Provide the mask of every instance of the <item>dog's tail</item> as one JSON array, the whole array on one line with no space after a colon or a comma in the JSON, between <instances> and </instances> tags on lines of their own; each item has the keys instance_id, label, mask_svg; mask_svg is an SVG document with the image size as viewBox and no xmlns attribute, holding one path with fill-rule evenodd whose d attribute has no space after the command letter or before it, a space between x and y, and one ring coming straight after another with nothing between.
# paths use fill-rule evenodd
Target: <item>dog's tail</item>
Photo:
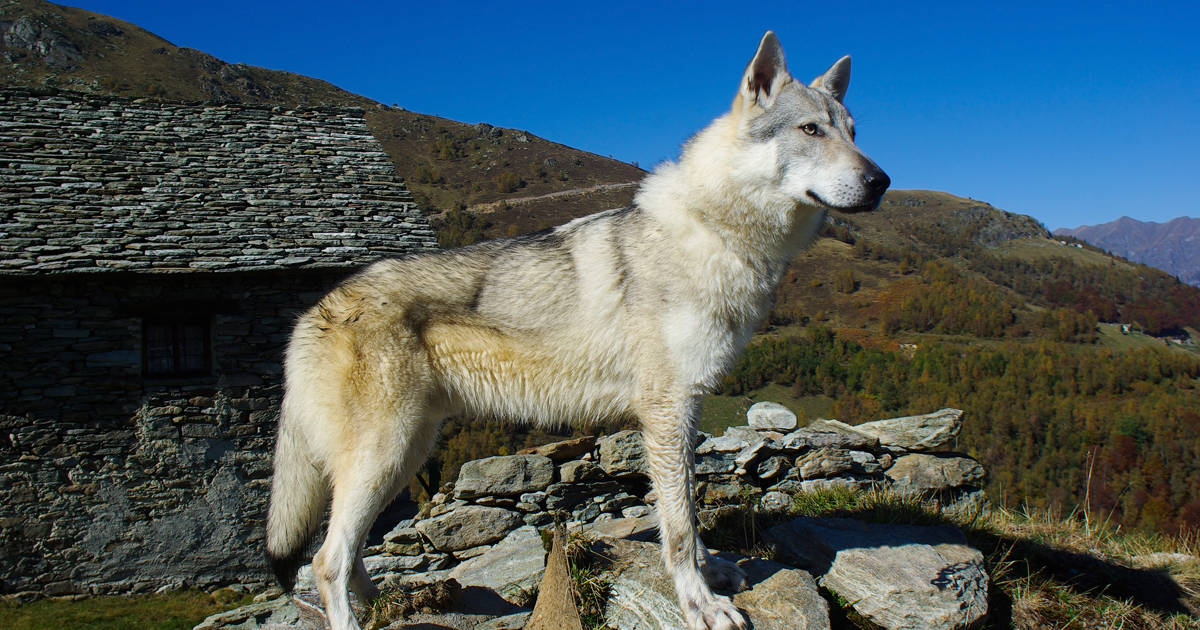
<instances>
[{"instance_id":1,"label":"dog's tail","mask_svg":"<svg viewBox=\"0 0 1200 630\"><path fill-rule=\"evenodd\" d=\"M297 571L304 562L308 546L321 522L329 496L329 485L325 474L311 456L309 446L296 425L295 418L289 423L289 406L285 397L275 451L271 496L267 522L266 553L276 578L286 591L294 589Z\"/></svg>"}]
</instances>

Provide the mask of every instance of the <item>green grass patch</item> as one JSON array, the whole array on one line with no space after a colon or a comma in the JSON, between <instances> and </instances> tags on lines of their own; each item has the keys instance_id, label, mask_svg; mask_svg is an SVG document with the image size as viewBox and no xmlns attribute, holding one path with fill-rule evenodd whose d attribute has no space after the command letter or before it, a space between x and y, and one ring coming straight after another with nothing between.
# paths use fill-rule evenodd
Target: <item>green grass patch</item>
<instances>
[{"instance_id":1,"label":"green grass patch","mask_svg":"<svg viewBox=\"0 0 1200 630\"><path fill-rule=\"evenodd\" d=\"M0 627L9 630L60 630L64 628L83 630L189 630L205 618L213 614L248 604L252 598L248 595L238 600L219 603L213 596L201 591L187 590L162 594L94 597L74 601L49 599L20 605L10 604L0 605Z\"/></svg>"}]
</instances>

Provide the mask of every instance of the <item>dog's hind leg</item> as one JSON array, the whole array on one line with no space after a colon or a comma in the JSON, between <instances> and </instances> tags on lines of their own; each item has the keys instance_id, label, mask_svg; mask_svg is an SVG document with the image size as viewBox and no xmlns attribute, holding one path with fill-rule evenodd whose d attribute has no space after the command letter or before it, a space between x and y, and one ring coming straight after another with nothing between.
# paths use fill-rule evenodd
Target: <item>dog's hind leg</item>
<instances>
[{"instance_id":1,"label":"dog's hind leg","mask_svg":"<svg viewBox=\"0 0 1200 630\"><path fill-rule=\"evenodd\" d=\"M362 422L357 424L352 447L341 453L334 470L332 507L326 539L313 560L313 575L325 606L326 615L333 630L353 630L359 627L349 603L348 589L352 587L359 598L367 603L379 593L364 569L361 553L365 535L380 512L398 493L427 455L437 431L438 420L406 414L400 422Z\"/></svg>"},{"instance_id":2,"label":"dog's hind leg","mask_svg":"<svg viewBox=\"0 0 1200 630\"><path fill-rule=\"evenodd\" d=\"M673 575L676 593L690 630L730 630L747 628L745 618L729 598L713 593L701 572L695 516L694 493L695 486L693 444L699 408L699 396L657 393L642 396L638 410L642 424L649 472L658 495L657 509L659 513L663 560L667 570Z\"/></svg>"}]
</instances>

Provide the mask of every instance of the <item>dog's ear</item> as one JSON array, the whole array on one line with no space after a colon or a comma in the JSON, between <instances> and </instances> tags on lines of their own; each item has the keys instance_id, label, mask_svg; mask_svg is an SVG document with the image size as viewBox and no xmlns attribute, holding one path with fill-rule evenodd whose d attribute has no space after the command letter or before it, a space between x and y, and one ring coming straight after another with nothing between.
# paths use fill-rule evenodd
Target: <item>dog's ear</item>
<instances>
[{"instance_id":1,"label":"dog's ear","mask_svg":"<svg viewBox=\"0 0 1200 630\"><path fill-rule=\"evenodd\" d=\"M838 101L842 101L847 91L850 77L851 59L848 54L837 61L824 73L816 78L811 82L810 87L825 92Z\"/></svg>"},{"instance_id":2,"label":"dog's ear","mask_svg":"<svg viewBox=\"0 0 1200 630\"><path fill-rule=\"evenodd\" d=\"M765 109L770 107L782 87L792 80L786 68L783 51L775 34L771 31L766 31L755 55L746 68L739 93L746 106L756 104Z\"/></svg>"}]
</instances>

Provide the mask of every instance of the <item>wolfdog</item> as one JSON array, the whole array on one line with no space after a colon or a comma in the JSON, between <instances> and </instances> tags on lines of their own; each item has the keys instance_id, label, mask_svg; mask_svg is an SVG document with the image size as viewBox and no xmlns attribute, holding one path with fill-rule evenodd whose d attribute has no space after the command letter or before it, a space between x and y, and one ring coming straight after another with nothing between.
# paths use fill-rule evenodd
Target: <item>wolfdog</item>
<instances>
[{"instance_id":1,"label":"wolfdog","mask_svg":"<svg viewBox=\"0 0 1200 630\"><path fill-rule=\"evenodd\" d=\"M364 602L378 595L361 561L364 536L381 510L393 499L427 457L444 418L457 414L524 420L545 427L592 422L616 416L636 417L642 427L649 473L656 492L662 555L690 629L745 628L746 620L728 596L715 594L710 586L732 590L745 586L740 568L714 557L698 539L694 503L693 445L701 396L716 386L764 318L788 260L814 240L829 208L851 212L875 209L891 180L855 146L853 121L841 102L848 86L850 61L844 57L806 86L789 76L777 37L768 31L745 71L731 109L686 144L677 163L664 163L644 179L631 207L600 212L541 233L372 264L337 287L299 318L286 351L285 381L267 529L267 552L280 582L290 591L307 546L332 500L326 538L312 561L314 579L333 630L359 628L348 600L348 587Z\"/></svg>"}]
</instances>

